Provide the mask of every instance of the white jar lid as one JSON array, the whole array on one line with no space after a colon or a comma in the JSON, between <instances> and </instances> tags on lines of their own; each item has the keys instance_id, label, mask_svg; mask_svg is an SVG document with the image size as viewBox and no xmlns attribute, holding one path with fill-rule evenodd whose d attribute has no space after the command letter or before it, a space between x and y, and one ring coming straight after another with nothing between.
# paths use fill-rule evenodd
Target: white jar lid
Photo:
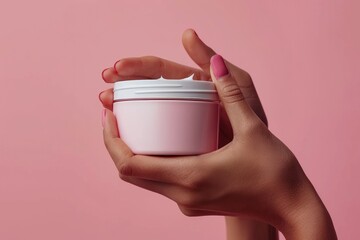
<instances>
[{"instance_id":1,"label":"white jar lid","mask_svg":"<svg viewBox=\"0 0 360 240\"><path fill-rule=\"evenodd\" d=\"M215 101L220 101L214 84L209 81L193 80L191 75L190 77L182 79L167 79L161 78L153 80L146 79L142 80L133 80L119 81L114 83L114 101L128 100L143 99L183 99L192 100Z\"/></svg>"}]
</instances>

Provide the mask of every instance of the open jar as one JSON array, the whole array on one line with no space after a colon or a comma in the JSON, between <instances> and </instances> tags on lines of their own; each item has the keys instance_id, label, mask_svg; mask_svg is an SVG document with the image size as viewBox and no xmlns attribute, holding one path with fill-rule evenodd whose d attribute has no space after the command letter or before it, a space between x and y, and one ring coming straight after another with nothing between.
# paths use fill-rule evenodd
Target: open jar
<instances>
[{"instance_id":1,"label":"open jar","mask_svg":"<svg viewBox=\"0 0 360 240\"><path fill-rule=\"evenodd\" d=\"M135 154L154 155L195 155L215 151L218 147L219 119L219 100L215 86L212 82L192 80L192 77L184 79L166 79L162 78L154 80L131 80L114 82L114 96L113 111L116 117L120 137L130 148Z\"/></svg>"}]
</instances>

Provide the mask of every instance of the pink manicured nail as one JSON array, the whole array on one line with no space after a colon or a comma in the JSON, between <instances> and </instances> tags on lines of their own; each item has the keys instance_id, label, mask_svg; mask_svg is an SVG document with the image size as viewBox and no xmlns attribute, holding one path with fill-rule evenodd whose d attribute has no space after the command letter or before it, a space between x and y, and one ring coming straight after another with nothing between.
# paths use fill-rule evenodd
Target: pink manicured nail
<instances>
[{"instance_id":1,"label":"pink manicured nail","mask_svg":"<svg viewBox=\"0 0 360 240\"><path fill-rule=\"evenodd\" d=\"M105 124L106 112L106 109L103 109L102 116L102 125L104 128Z\"/></svg>"},{"instance_id":2,"label":"pink manicured nail","mask_svg":"<svg viewBox=\"0 0 360 240\"><path fill-rule=\"evenodd\" d=\"M103 70L101 74L103 80L106 81L105 77L104 76L104 72L110 68L107 68Z\"/></svg>"},{"instance_id":3,"label":"pink manicured nail","mask_svg":"<svg viewBox=\"0 0 360 240\"><path fill-rule=\"evenodd\" d=\"M101 91L98 96L98 97L100 101L101 102L102 102L101 95L104 91Z\"/></svg>"},{"instance_id":4,"label":"pink manicured nail","mask_svg":"<svg viewBox=\"0 0 360 240\"><path fill-rule=\"evenodd\" d=\"M229 72L222 57L223 56L217 55L213 55L215 56L212 56L210 61L212 70L214 74L217 79L221 77L225 76L229 74Z\"/></svg>"},{"instance_id":5,"label":"pink manicured nail","mask_svg":"<svg viewBox=\"0 0 360 240\"><path fill-rule=\"evenodd\" d=\"M113 67L116 74L118 74L118 72L116 66L121 60L121 59L115 62Z\"/></svg>"}]
</instances>

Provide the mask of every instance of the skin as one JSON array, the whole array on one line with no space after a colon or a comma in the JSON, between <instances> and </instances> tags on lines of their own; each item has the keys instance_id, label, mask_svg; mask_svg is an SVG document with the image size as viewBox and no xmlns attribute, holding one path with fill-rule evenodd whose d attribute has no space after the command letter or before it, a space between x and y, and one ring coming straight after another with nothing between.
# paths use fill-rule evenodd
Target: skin
<instances>
[{"instance_id":1,"label":"skin","mask_svg":"<svg viewBox=\"0 0 360 240\"><path fill-rule=\"evenodd\" d=\"M112 112L112 93L110 88L98 95L105 108L103 120L104 128L104 142L118 170L121 179L132 184L163 195L175 201L186 216L226 215L227 235L228 240L237 239L278 239L275 230L267 224L274 226L282 232L287 239L337 239L331 219L324 205L292 152L275 136L269 131L265 114L250 75L245 71L226 61L229 74L217 78L213 75L210 59L216 53L203 43L194 31L190 29L183 33L183 45L188 54L201 69L196 69L152 56L121 59L113 67L106 69L103 73L104 80L109 83L125 79L156 78L162 76L166 78L184 78L194 73L197 80L213 80L218 91L222 106L220 126L220 147L217 151L197 156L166 157L135 155L119 137L115 118Z\"/></svg>"}]
</instances>

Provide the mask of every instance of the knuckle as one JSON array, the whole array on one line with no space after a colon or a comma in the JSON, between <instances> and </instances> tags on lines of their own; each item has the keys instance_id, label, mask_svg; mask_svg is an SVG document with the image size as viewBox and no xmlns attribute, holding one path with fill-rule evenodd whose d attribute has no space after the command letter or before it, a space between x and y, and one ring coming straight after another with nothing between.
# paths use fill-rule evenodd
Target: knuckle
<instances>
[{"instance_id":1,"label":"knuckle","mask_svg":"<svg viewBox=\"0 0 360 240\"><path fill-rule=\"evenodd\" d=\"M196 167L193 168L198 170L192 172L186 176L186 180L183 186L186 190L179 196L177 203L187 208L194 209L200 208L205 205L214 200L214 195L212 191L214 183L213 182L213 177L217 171L217 167L212 164L209 164L209 161L203 161L204 159L208 160L208 157L204 157L203 159L198 159Z\"/></svg>"},{"instance_id":2,"label":"knuckle","mask_svg":"<svg viewBox=\"0 0 360 240\"><path fill-rule=\"evenodd\" d=\"M158 57L151 55L145 55L147 56L143 56L143 59L152 60L150 61L155 61L159 59Z\"/></svg>"},{"instance_id":3,"label":"knuckle","mask_svg":"<svg viewBox=\"0 0 360 240\"><path fill-rule=\"evenodd\" d=\"M106 136L105 131L104 134L104 142L105 146L111 157L114 163L120 174L127 175L132 175L133 171L133 168L131 159L134 158L133 154L129 148L125 147L122 146L124 145L120 145L121 149L121 151L116 150L122 142L118 139L110 137L111 136Z\"/></svg>"},{"instance_id":4,"label":"knuckle","mask_svg":"<svg viewBox=\"0 0 360 240\"><path fill-rule=\"evenodd\" d=\"M142 60L143 66L145 62L150 62L155 63L153 62L158 63L159 59L159 58L153 55L146 55L141 58Z\"/></svg>"},{"instance_id":5,"label":"knuckle","mask_svg":"<svg viewBox=\"0 0 360 240\"><path fill-rule=\"evenodd\" d=\"M266 125L259 119L253 119L253 121L247 121L239 131L234 134L234 141L239 142L243 142L244 137L245 138L252 139L254 142L256 138L257 139L256 141L264 140L265 139L270 139L272 134L271 133L268 129Z\"/></svg>"},{"instance_id":6,"label":"knuckle","mask_svg":"<svg viewBox=\"0 0 360 240\"><path fill-rule=\"evenodd\" d=\"M158 69L162 69L162 68L164 64L161 58L157 57L158 56L149 55L148 56L144 56L144 60L145 59L151 62L152 62L158 67L160 68Z\"/></svg>"},{"instance_id":7,"label":"knuckle","mask_svg":"<svg viewBox=\"0 0 360 240\"><path fill-rule=\"evenodd\" d=\"M252 78L250 74L246 71L243 70L242 72L243 76L243 80L244 79L248 80L249 84L250 82L252 86Z\"/></svg>"},{"instance_id":8,"label":"knuckle","mask_svg":"<svg viewBox=\"0 0 360 240\"><path fill-rule=\"evenodd\" d=\"M268 135L268 131L269 132L266 126L262 121L258 120L254 121L252 121L248 123L247 124L244 128L245 134L249 136L254 136L259 135L264 136Z\"/></svg>"},{"instance_id":9,"label":"knuckle","mask_svg":"<svg viewBox=\"0 0 360 240\"><path fill-rule=\"evenodd\" d=\"M190 191L190 192L183 194L181 198L180 198L178 203L186 208L195 208L202 205L203 201L204 203L203 198L201 194L195 191Z\"/></svg>"},{"instance_id":10,"label":"knuckle","mask_svg":"<svg viewBox=\"0 0 360 240\"><path fill-rule=\"evenodd\" d=\"M166 65L165 61L161 58L155 56L149 55L151 56L144 56L144 60L145 59L150 62L152 62L153 70L155 71L151 74L152 76L153 77L160 77L159 74L160 72L160 74L164 73L166 69Z\"/></svg>"},{"instance_id":11,"label":"knuckle","mask_svg":"<svg viewBox=\"0 0 360 240\"><path fill-rule=\"evenodd\" d=\"M120 156L122 157L118 156L116 157L112 156L113 159L117 169L118 169L120 175L127 176L132 176L134 173L134 167L131 160L132 157L129 157L125 155Z\"/></svg>"},{"instance_id":12,"label":"knuckle","mask_svg":"<svg viewBox=\"0 0 360 240\"><path fill-rule=\"evenodd\" d=\"M131 164L122 164L119 168L120 175L121 174L127 176L131 176L133 173L133 168L129 165Z\"/></svg>"},{"instance_id":13,"label":"knuckle","mask_svg":"<svg viewBox=\"0 0 360 240\"><path fill-rule=\"evenodd\" d=\"M238 102L244 100L244 97L239 87L236 83L226 84L222 89L222 93L223 101L227 103L231 103Z\"/></svg>"},{"instance_id":14,"label":"knuckle","mask_svg":"<svg viewBox=\"0 0 360 240\"><path fill-rule=\"evenodd\" d=\"M205 184L206 186L206 181L202 174L200 173L195 173L197 174L193 174L189 177L188 178L186 183L186 187L193 190L197 190L199 191L204 188Z\"/></svg>"},{"instance_id":15,"label":"knuckle","mask_svg":"<svg viewBox=\"0 0 360 240\"><path fill-rule=\"evenodd\" d=\"M193 170L185 176L184 177L184 186L188 189L193 190L200 191L205 188L206 188L208 179L208 176L207 171L209 170L206 170L198 163L197 167L192 168L194 169L198 169L196 170L197 171Z\"/></svg>"}]
</instances>

